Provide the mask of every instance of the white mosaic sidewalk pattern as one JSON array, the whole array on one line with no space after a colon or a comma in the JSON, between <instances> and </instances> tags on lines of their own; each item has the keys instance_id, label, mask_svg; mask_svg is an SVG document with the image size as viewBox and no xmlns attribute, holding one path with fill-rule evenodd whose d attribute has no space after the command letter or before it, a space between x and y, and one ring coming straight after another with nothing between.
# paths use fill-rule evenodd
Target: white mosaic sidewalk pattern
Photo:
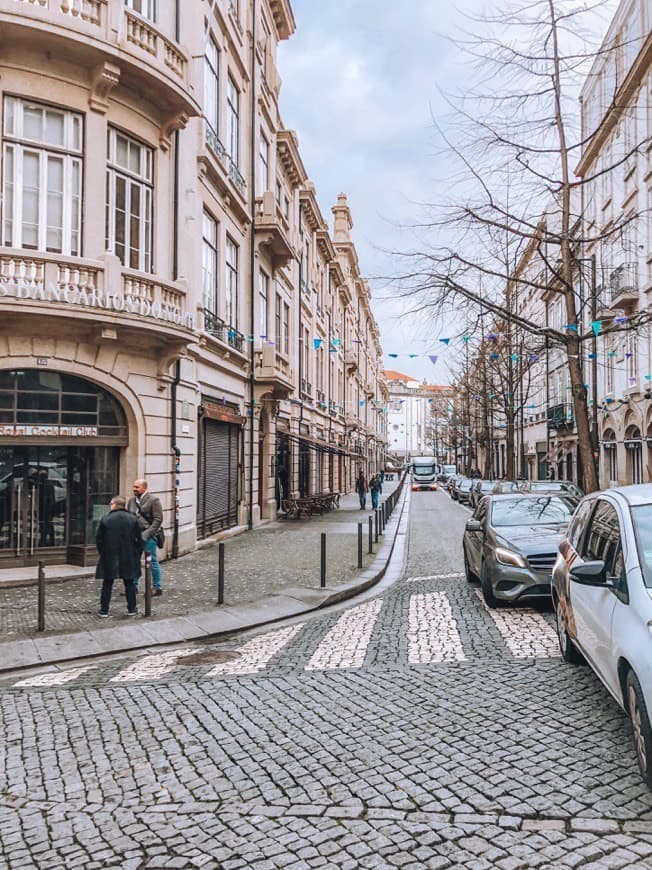
<instances>
[{"instance_id":1,"label":"white mosaic sidewalk pattern","mask_svg":"<svg viewBox=\"0 0 652 870\"><path fill-rule=\"evenodd\" d=\"M325 636L313 654L305 669L310 670L329 670L362 667L366 654L367 648L383 603L383 599L377 599L346 611Z\"/></svg>"},{"instance_id":2,"label":"white mosaic sidewalk pattern","mask_svg":"<svg viewBox=\"0 0 652 870\"><path fill-rule=\"evenodd\" d=\"M480 591L476 592L485 609L491 617L508 648L515 658L552 658L560 656L557 634L540 613L531 609L518 609L512 608L508 610L492 609L487 607Z\"/></svg>"},{"instance_id":3,"label":"white mosaic sidewalk pattern","mask_svg":"<svg viewBox=\"0 0 652 870\"><path fill-rule=\"evenodd\" d=\"M198 647L192 647L144 656L134 662L109 680L114 683L126 683L147 680L156 680L170 673L175 670L178 659L197 653L202 648Z\"/></svg>"},{"instance_id":4,"label":"white mosaic sidewalk pattern","mask_svg":"<svg viewBox=\"0 0 652 870\"><path fill-rule=\"evenodd\" d=\"M212 677L227 675L244 675L258 673L266 668L270 660L282 650L303 628L306 623L302 623L288 628L263 634L254 638L237 650L239 658L235 660L222 663L211 669L205 676Z\"/></svg>"},{"instance_id":5,"label":"white mosaic sidewalk pattern","mask_svg":"<svg viewBox=\"0 0 652 870\"><path fill-rule=\"evenodd\" d=\"M64 685L76 679L80 676L92 670L97 669L98 665L88 665L68 670L45 673L26 678L14 684L16 688L27 687L40 687L44 688L60 686Z\"/></svg>"},{"instance_id":6,"label":"white mosaic sidewalk pattern","mask_svg":"<svg viewBox=\"0 0 652 870\"><path fill-rule=\"evenodd\" d=\"M466 660L458 628L446 593L442 592L427 593L411 595L409 605L408 628L408 660L410 664L425 664Z\"/></svg>"}]
</instances>

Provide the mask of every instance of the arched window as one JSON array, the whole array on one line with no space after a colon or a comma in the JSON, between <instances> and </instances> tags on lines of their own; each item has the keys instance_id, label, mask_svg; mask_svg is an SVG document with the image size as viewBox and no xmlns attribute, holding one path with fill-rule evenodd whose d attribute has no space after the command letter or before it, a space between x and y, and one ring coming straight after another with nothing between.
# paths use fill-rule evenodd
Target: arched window
<instances>
[{"instance_id":1,"label":"arched window","mask_svg":"<svg viewBox=\"0 0 652 870\"><path fill-rule=\"evenodd\" d=\"M617 484L618 476L617 449L615 432L612 430L606 430L603 439L603 446L605 458L605 462L608 474L610 484Z\"/></svg>"},{"instance_id":2,"label":"arched window","mask_svg":"<svg viewBox=\"0 0 652 870\"><path fill-rule=\"evenodd\" d=\"M631 425L626 429L624 445L625 444L627 460L627 482L633 484L639 484L643 482L642 440L640 431L637 426Z\"/></svg>"}]
</instances>

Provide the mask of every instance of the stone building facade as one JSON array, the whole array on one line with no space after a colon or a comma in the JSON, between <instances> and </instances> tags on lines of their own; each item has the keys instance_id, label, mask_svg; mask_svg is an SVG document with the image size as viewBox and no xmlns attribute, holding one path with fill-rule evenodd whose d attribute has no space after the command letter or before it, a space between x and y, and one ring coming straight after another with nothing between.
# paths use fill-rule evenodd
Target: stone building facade
<instances>
[{"instance_id":1,"label":"stone building facade","mask_svg":"<svg viewBox=\"0 0 652 870\"><path fill-rule=\"evenodd\" d=\"M329 230L300 156L296 134L282 126L278 105L277 46L296 29L289 0L0 0L0 75L2 107L2 233L0 257L0 561L5 566L37 562L86 564L94 559L94 530L113 493L128 492L134 477L145 477L164 503L168 554L187 552L200 540L233 526L253 526L275 516L282 494L349 488L355 465L378 460L385 450L384 386L378 330L350 234L352 221L345 195L333 208L334 231Z\"/></svg>"}]
</instances>

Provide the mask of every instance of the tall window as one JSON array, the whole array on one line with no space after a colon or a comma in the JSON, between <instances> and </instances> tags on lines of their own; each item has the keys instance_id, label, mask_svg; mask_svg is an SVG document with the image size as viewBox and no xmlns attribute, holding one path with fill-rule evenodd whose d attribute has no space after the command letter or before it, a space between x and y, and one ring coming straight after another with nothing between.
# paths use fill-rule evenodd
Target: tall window
<instances>
[{"instance_id":1,"label":"tall window","mask_svg":"<svg viewBox=\"0 0 652 870\"><path fill-rule=\"evenodd\" d=\"M305 380L311 382L310 359L311 356L309 334L308 329L304 329L303 332L303 376Z\"/></svg>"},{"instance_id":2,"label":"tall window","mask_svg":"<svg viewBox=\"0 0 652 870\"><path fill-rule=\"evenodd\" d=\"M213 38L209 36L207 42L205 58L204 107L204 116L213 133L217 136L219 132L219 50Z\"/></svg>"},{"instance_id":3,"label":"tall window","mask_svg":"<svg viewBox=\"0 0 652 870\"><path fill-rule=\"evenodd\" d=\"M108 134L107 211L107 249L115 254L125 266L150 273L152 265L153 151L130 137L110 127Z\"/></svg>"},{"instance_id":4,"label":"tall window","mask_svg":"<svg viewBox=\"0 0 652 870\"><path fill-rule=\"evenodd\" d=\"M82 154L83 148L82 115L11 97L4 98L2 203L2 225L3 245L77 256L81 253Z\"/></svg>"},{"instance_id":5,"label":"tall window","mask_svg":"<svg viewBox=\"0 0 652 870\"><path fill-rule=\"evenodd\" d=\"M283 302L282 334L282 350L285 355L289 355L289 345L290 323L290 308L287 303Z\"/></svg>"},{"instance_id":6,"label":"tall window","mask_svg":"<svg viewBox=\"0 0 652 870\"><path fill-rule=\"evenodd\" d=\"M156 21L156 0L125 0L126 6L132 9L151 21Z\"/></svg>"},{"instance_id":7,"label":"tall window","mask_svg":"<svg viewBox=\"0 0 652 870\"><path fill-rule=\"evenodd\" d=\"M261 193L269 189L269 142L261 130L259 146L258 179L258 186Z\"/></svg>"},{"instance_id":8,"label":"tall window","mask_svg":"<svg viewBox=\"0 0 652 870\"><path fill-rule=\"evenodd\" d=\"M239 93L231 76L229 74L227 86L227 121L226 134L227 138L226 147L229 155L236 165L239 163Z\"/></svg>"},{"instance_id":9,"label":"tall window","mask_svg":"<svg viewBox=\"0 0 652 870\"><path fill-rule=\"evenodd\" d=\"M276 296L275 315L275 344L278 352L282 351L282 297L277 292Z\"/></svg>"},{"instance_id":10,"label":"tall window","mask_svg":"<svg viewBox=\"0 0 652 870\"><path fill-rule=\"evenodd\" d=\"M259 336L264 339L267 338L268 322L269 292L269 278L265 272L261 270L259 272Z\"/></svg>"},{"instance_id":11,"label":"tall window","mask_svg":"<svg viewBox=\"0 0 652 870\"><path fill-rule=\"evenodd\" d=\"M217 314L217 288L218 280L217 257L217 222L208 212L204 210L202 225L202 279L203 301L204 308L213 314Z\"/></svg>"},{"instance_id":12,"label":"tall window","mask_svg":"<svg viewBox=\"0 0 652 870\"><path fill-rule=\"evenodd\" d=\"M238 288L238 247L227 235L226 244L226 272L225 295L225 308L224 317L227 324L233 328L237 328L238 316L237 306Z\"/></svg>"}]
</instances>

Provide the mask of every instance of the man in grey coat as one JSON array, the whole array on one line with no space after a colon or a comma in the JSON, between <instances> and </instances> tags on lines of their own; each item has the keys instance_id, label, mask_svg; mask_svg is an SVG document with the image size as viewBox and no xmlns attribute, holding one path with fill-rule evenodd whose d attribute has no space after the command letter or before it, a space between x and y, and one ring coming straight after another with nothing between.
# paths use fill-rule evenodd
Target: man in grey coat
<instances>
[{"instance_id":1,"label":"man in grey coat","mask_svg":"<svg viewBox=\"0 0 652 870\"><path fill-rule=\"evenodd\" d=\"M143 542L138 518L126 510L126 499L122 496L114 496L110 502L110 512L100 520L96 534L96 545L99 555L97 576L103 578L99 616L105 619L109 614L109 607L114 579L123 578L127 603L128 615L137 615L136 584L141 572L141 556Z\"/></svg>"},{"instance_id":2,"label":"man in grey coat","mask_svg":"<svg viewBox=\"0 0 652 870\"><path fill-rule=\"evenodd\" d=\"M133 496L129 499L127 508L131 513L136 514L140 525L143 541L143 549L151 558L151 570L153 595L162 595L162 571L157 556L157 536L162 527L163 519L163 512L161 503L159 498L149 492L147 482L143 479L136 479L133 485Z\"/></svg>"}]
</instances>

